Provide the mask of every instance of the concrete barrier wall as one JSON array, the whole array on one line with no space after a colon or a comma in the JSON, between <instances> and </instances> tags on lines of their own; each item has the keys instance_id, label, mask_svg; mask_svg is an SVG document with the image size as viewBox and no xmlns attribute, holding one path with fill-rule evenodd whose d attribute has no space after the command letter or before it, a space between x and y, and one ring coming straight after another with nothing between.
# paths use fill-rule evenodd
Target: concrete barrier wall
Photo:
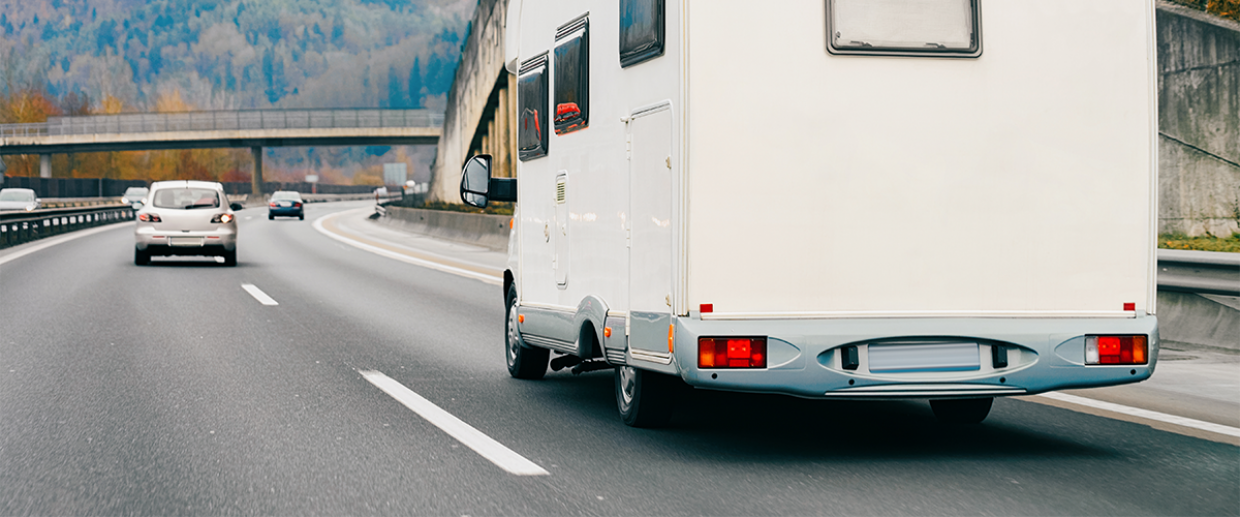
<instances>
[{"instance_id":1,"label":"concrete barrier wall","mask_svg":"<svg viewBox=\"0 0 1240 517\"><path fill-rule=\"evenodd\" d=\"M1160 1L1156 18L1158 38L1159 140L1159 230L1163 233L1183 233L1193 236L1208 234L1225 238L1240 230L1240 80L1240 23Z\"/></svg>"},{"instance_id":2,"label":"concrete barrier wall","mask_svg":"<svg viewBox=\"0 0 1240 517\"><path fill-rule=\"evenodd\" d=\"M1157 308L1160 325L1160 338L1168 343L1168 347L1175 348L1179 345L1202 346L1240 351L1240 298L1202 295L1190 293L1158 291Z\"/></svg>"},{"instance_id":3,"label":"concrete barrier wall","mask_svg":"<svg viewBox=\"0 0 1240 517\"><path fill-rule=\"evenodd\" d=\"M507 249L510 232L511 216L505 216L408 208L389 206L386 209L386 216L381 219L383 223L398 227L405 231L426 235L440 239L474 245L500 251Z\"/></svg>"}]
</instances>

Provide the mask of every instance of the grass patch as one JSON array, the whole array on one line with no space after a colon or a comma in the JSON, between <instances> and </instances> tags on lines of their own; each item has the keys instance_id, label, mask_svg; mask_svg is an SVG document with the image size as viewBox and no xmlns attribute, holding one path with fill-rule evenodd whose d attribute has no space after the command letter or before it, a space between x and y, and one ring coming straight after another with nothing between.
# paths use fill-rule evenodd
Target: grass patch
<instances>
[{"instance_id":1,"label":"grass patch","mask_svg":"<svg viewBox=\"0 0 1240 517\"><path fill-rule=\"evenodd\" d=\"M1163 234L1159 236L1158 247L1164 249L1173 249L1240 253L1240 232L1228 238L1221 238L1208 236L1192 237L1182 234Z\"/></svg>"}]
</instances>

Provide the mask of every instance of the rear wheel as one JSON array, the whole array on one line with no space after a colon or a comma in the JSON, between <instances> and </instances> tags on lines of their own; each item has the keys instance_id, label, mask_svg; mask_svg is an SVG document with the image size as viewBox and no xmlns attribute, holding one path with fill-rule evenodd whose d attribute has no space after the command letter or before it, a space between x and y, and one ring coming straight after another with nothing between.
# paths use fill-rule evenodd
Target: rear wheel
<instances>
[{"instance_id":1,"label":"rear wheel","mask_svg":"<svg viewBox=\"0 0 1240 517\"><path fill-rule=\"evenodd\" d=\"M541 348L526 346L521 339L518 324L518 318L516 302L517 296L515 285L509 287L507 299L505 351L508 370L511 376L516 378L534 380L543 378L546 372L549 358L549 350Z\"/></svg>"},{"instance_id":2,"label":"rear wheel","mask_svg":"<svg viewBox=\"0 0 1240 517\"><path fill-rule=\"evenodd\" d=\"M149 251L139 249L135 248L134 257L134 264L139 266L148 265L150 262L151 256Z\"/></svg>"},{"instance_id":3,"label":"rear wheel","mask_svg":"<svg viewBox=\"0 0 1240 517\"><path fill-rule=\"evenodd\" d=\"M300 213L298 217L300 221L301 220L304 220L304 213Z\"/></svg>"},{"instance_id":4,"label":"rear wheel","mask_svg":"<svg viewBox=\"0 0 1240 517\"><path fill-rule=\"evenodd\" d=\"M224 265L227 267L233 267L237 265L236 250L225 251L222 255L224 259Z\"/></svg>"},{"instance_id":5,"label":"rear wheel","mask_svg":"<svg viewBox=\"0 0 1240 517\"><path fill-rule=\"evenodd\" d=\"M986 398L958 399L929 400L932 410L939 422L950 424L977 424L982 422L988 415L991 409L994 397Z\"/></svg>"},{"instance_id":6,"label":"rear wheel","mask_svg":"<svg viewBox=\"0 0 1240 517\"><path fill-rule=\"evenodd\" d=\"M626 425L641 428L665 427L670 421L679 393L684 386L680 380L672 376L626 366L617 367L614 374L616 401L621 418Z\"/></svg>"},{"instance_id":7,"label":"rear wheel","mask_svg":"<svg viewBox=\"0 0 1240 517\"><path fill-rule=\"evenodd\" d=\"M270 220L274 220L274 215L270 213L269 212L268 219Z\"/></svg>"}]
</instances>

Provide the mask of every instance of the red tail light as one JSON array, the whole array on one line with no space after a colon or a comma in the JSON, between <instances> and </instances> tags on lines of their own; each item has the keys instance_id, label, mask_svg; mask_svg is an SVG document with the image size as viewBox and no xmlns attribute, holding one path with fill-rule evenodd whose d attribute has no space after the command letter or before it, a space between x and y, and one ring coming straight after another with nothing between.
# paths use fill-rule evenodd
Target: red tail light
<instances>
[{"instance_id":1,"label":"red tail light","mask_svg":"<svg viewBox=\"0 0 1240 517\"><path fill-rule=\"evenodd\" d=\"M1134 336L1087 336L1085 347L1085 363L1092 365L1132 365L1148 363L1148 341L1146 336L1142 335Z\"/></svg>"},{"instance_id":2,"label":"red tail light","mask_svg":"<svg viewBox=\"0 0 1240 517\"><path fill-rule=\"evenodd\" d=\"M143 222L162 222L162 220L157 214L145 213L141 213L138 215L138 219Z\"/></svg>"},{"instance_id":3,"label":"red tail light","mask_svg":"<svg viewBox=\"0 0 1240 517\"><path fill-rule=\"evenodd\" d=\"M701 337L699 341L698 368L766 368L766 337L742 337L715 338Z\"/></svg>"},{"instance_id":4,"label":"red tail light","mask_svg":"<svg viewBox=\"0 0 1240 517\"><path fill-rule=\"evenodd\" d=\"M293 207L295 207L300 208L302 205L302 203L298 202L294 202Z\"/></svg>"},{"instance_id":5,"label":"red tail light","mask_svg":"<svg viewBox=\"0 0 1240 517\"><path fill-rule=\"evenodd\" d=\"M278 207L278 203L273 201L274 202L270 202L269 205L271 207Z\"/></svg>"}]
</instances>

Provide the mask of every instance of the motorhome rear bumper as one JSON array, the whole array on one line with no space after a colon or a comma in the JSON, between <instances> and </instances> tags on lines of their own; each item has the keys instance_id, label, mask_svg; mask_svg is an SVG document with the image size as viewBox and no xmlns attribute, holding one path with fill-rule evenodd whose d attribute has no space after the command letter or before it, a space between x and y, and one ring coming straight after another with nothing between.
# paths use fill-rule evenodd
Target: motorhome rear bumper
<instances>
[{"instance_id":1,"label":"motorhome rear bumper","mask_svg":"<svg viewBox=\"0 0 1240 517\"><path fill-rule=\"evenodd\" d=\"M677 319L673 360L663 367L644 359L648 354L631 354L631 365L675 372L693 386L708 389L785 394L814 398L951 398L1023 395L1063 389L1108 386L1143 381L1153 373L1158 357L1158 328L1155 316L1127 318L1020 318L749 320L704 320L694 317ZM876 347L893 344L977 344L977 364L948 371L913 366L895 371L870 366L871 343ZM767 336L767 368L751 369L698 368L698 337ZM1139 365L1085 365L1085 338L1089 335L1148 335L1148 363ZM855 370L843 368L841 349L855 345L859 363ZM1000 346L1009 360L1007 365L999 367L990 349ZM874 348L875 359L888 351Z\"/></svg>"}]
</instances>

